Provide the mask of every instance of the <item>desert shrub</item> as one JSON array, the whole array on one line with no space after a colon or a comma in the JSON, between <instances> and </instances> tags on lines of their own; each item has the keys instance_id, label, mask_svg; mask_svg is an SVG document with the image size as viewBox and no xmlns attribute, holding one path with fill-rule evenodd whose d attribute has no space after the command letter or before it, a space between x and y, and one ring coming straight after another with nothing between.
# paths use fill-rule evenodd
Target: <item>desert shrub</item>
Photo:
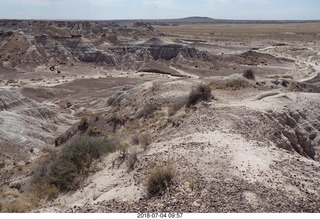
<instances>
[{"instance_id":1,"label":"desert shrub","mask_svg":"<svg viewBox=\"0 0 320 219\"><path fill-rule=\"evenodd\" d=\"M210 86L203 84L201 84L197 86L195 90L194 88L190 93L187 99L187 107L189 107L197 104L198 102L203 101L209 101L211 98L211 90Z\"/></svg>"},{"instance_id":2,"label":"desert shrub","mask_svg":"<svg viewBox=\"0 0 320 219\"><path fill-rule=\"evenodd\" d=\"M156 167L150 174L147 180L147 186L146 184L148 196L149 198L155 196L164 194L166 190L172 183L174 176L174 171L171 165L168 166Z\"/></svg>"},{"instance_id":3,"label":"desert shrub","mask_svg":"<svg viewBox=\"0 0 320 219\"><path fill-rule=\"evenodd\" d=\"M82 177L86 176L89 172L89 168L93 161L99 158L104 155L113 151L117 148L118 142L114 140L109 140L105 138L101 137L82 137L84 136L69 140L65 145L63 145L60 151L49 156L38 168L37 173L35 176L35 182L44 185L53 185L57 187L59 191L68 191L77 188L80 182Z\"/></svg>"},{"instance_id":4,"label":"desert shrub","mask_svg":"<svg viewBox=\"0 0 320 219\"><path fill-rule=\"evenodd\" d=\"M229 88L234 89L232 90L236 90L249 87L250 85L247 81L240 79L235 79L231 80L226 83L226 87Z\"/></svg>"},{"instance_id":5,"label":"desert shrub","mask_svg":"<svg viewBox=\"0 0 320 219\"><path fill-rule=\"evenodd\" d=\"M153 117L154 112L158 109L158 105L153 103L149 103L145 105L142 109L137 112L137 118L145 118L145 119Z\"/></svg>"},{"instance_id":6,"label":"desert shrub","mask_svg":"<svg viewBox=\"0 0 320 219\"><path fill-rule=\"evenodd\" d=\"M244 77L250 80L255 80L255 75L253 70L252 69L248 69L243 72L243 77Z\"/></svg>"}]
</instances>

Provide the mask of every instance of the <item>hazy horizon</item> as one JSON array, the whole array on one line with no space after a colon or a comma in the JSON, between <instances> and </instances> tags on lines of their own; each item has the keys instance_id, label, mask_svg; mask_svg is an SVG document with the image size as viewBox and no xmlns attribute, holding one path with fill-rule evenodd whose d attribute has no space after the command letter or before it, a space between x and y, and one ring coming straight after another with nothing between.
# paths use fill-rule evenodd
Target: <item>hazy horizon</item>
<instances>
[{"instance_id":1,"label":"hazy horizon","mask_svg":"<svg viewBox=\"0 0 320 219\"><path fill-rule=\"evenodd\" d=\"M189 17L209 17L215 19L246 20L320 20L320 1L312 0L305 0L301 1L297 0L222 0L197 0L199 1L183 0L89 0L0 0L0 19L7 19L62 20L116 20L139 19L173 19Z\"/></svg>"}]
</instances>

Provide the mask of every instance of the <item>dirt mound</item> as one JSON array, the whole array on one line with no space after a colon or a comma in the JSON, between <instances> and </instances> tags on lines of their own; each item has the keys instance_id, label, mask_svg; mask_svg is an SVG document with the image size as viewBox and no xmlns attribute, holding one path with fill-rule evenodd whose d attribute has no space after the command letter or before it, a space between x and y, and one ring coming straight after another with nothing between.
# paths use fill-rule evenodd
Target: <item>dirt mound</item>
<instances>
[{"instance_id":1,"label":"dirt mound","mask_svg":"<svg viewBox=\"0 0 320 219\"><path fill-rule=\"evenodd\" d=\"M278 58L269 54L260 53L255 51L250 51L237 55L233 55L228 59L231 60L237 64L244 65L269 65L289 63L295 62L293 60L285 58Z\"/></svg>"}]
</instances>

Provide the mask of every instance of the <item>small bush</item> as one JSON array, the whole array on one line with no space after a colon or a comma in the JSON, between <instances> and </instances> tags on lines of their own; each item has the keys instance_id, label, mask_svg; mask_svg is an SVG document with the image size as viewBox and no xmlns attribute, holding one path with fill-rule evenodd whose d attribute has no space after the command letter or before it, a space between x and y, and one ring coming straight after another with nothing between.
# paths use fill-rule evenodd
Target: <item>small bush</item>
<instances>
[{"instance_id":1,"label":"small bush","mask_svg":"<svg viewBox=\"0 0 320 219\"><path fill-rule=\"evenodd\" d=\"M139 112L138 110L137 117L138 119L143 118L145 119L153 117L154 112L158 109L158 108L157 104L151 103L146 104Z\"/></svg>"},{"instance_id":2,"label":"small bush","mask_svg":"<svg viewBox=\"0 0 320 219\"><path fill-rule=\"evenodd\" d=\"M211 90L210 86L203 84L201 84L197 86L195 90L194 88L189 95L187 101L187 107L189 107L197 104L198 102L203 101L209 101L211 98Z\"/></svg>"},{"instance_id":3,"label":"small bush","mask_svg":"<svg viewBox=\"0 0 320 219\"><path fill-rule=\"evenodd\" d=\"M243 72L243 77L244 77L250 80L255 80L255 75L253 70L252 69L248 69Z\"/></svg>"},{"instance_id":4,"label":"small bush","mask_svg":"<svg viewBox=\"0 0 320 219\"><path fill-rule=\"evenodd\" d=\"M166 190L172 183L174 176L174 171L172 167L170 166L164 166L162 167L156 167L151 173L148 178L147 183L147 189L148 197L150 198L154 196L161 195L163 195Z\"/></svg>"},{"instance_id":5,"label":"small bush","mask_svg":"<svg viewBox=\"0 0 320 219\"><path fill-rule=\"evenodd\" d=\"M117 141L109 140L105 138L89 137L77 137L79 138L72 139L64 145L63 145L59 153L54 153L45 160L38 168L37 173L35 177L35 183L42 185L53 185L57 187L59 191L68 191L77 188L81 181L82 177L88 174L90 166L94 160L99 158L105 154L109 153L115 150L118 144Z\"/></svg>"}]
</instances>

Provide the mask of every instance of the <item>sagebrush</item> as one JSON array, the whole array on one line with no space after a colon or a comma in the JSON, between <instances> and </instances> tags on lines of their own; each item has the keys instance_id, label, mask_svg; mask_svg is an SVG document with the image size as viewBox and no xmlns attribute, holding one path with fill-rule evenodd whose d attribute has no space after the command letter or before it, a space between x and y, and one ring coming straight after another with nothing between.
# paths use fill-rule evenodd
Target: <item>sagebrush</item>
<instances>
[{"instance_id":1,"label":"sagebrush","mask_svg":"<svg viewBox=\"0 0 320 219\"><path fill-rule=\"evenodd\" d=\"M201 84L196 87L196 88L191 91L187 99L187 101L186 106L189 107L195 105L201 101L210 101L212 96L211 95L211 89L209 85L203 84Z\"/></svg>"}]
</instances>

